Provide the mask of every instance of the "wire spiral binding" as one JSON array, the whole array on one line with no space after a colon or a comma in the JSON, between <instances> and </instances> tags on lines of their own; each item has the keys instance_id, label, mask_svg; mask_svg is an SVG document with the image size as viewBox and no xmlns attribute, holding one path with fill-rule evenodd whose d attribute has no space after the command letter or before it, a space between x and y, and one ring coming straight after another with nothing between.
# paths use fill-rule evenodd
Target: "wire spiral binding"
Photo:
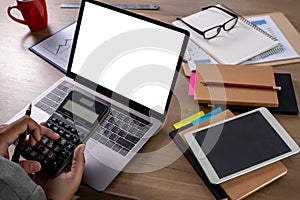
<instances>
[{"instance_id":1,"label":"wire spiral binding","mask_svg":"<svg viewBox=\"0 0 300 200\"><path fill-rule=\"evenodd\" d=\"M216 5L222 7L223 7L223 8L228 10L228 11L233 13L238 16L238 19L242 22L256 30L260 32L274 41L278 41L277 39L266 32L260 28L253 24L248 20L237 13L233 11L225 6L221 4Z\"/></svg>"},{"instance_id":2,"label":"wire spiral binding","mask_svg":"<svg viewBox=\"0 0 300 200\"><path fill-rule=\"evenodd\" d=\"M256 30L260 32L271 39L275 41L279 41L277 39L266 32L259 27L251 23L250 21L243 17L238 15L239 19L244 23Z\"/></svg>"}]
</instances>

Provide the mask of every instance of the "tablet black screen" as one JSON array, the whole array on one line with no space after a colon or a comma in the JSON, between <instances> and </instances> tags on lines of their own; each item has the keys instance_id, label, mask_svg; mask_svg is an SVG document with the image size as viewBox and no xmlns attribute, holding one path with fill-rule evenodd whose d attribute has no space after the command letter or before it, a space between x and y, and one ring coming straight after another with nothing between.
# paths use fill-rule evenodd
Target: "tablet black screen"
<instances>
[{"instance_id":1,"label":"tablet black screen","mask_svg":"<svg viewBox=\"0 0 300 200\"><path fill-rule=\"evenodd\" d=\"M291 150L262 115L259 111L254 113L229 121L224 124L221 124L195 133L194 136L214 168L218 176L222 178L226 176L237 172L260 163L290 151Z\"/></svg>"}]
</instances>

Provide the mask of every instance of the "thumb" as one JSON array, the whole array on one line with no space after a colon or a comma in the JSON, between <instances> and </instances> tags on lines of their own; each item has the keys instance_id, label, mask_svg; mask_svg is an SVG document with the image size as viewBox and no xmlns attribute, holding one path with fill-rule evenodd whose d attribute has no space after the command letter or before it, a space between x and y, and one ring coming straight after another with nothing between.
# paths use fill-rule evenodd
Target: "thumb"
<instances>
[{"instance_id":1,"label":"thumb","mask_svg":"<svg viewBox=\"0 0 300 200\"><path fill-rule=\"evenodd\" d=\"M30 174L35 173L41 170L41 165L38 161L26 160L24 161L20 161L19 163L23 169L24 169L27 174Z\"/></svg>"},{"instance_id":2,"label":"thumb","mask_svg":"<svg viewBox=\"0 0 300 200\"><path fill-rule=\"evenodd\" d=\"M72 162L71 171L69 172L72 178L77 182L77 181L80 182L83 174L85 162L84 154L83 154L85 147L85 145L83 144L81 144L75 149Z\"/></svg>"}]
</instances>

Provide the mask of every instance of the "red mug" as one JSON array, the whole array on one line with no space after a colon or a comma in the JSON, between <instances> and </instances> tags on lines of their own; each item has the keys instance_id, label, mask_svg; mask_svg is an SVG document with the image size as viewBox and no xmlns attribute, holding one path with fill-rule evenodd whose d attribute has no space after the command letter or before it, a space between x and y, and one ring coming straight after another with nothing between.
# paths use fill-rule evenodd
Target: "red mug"
<instances>
[{"instance_id":1,"label":"red mug","mask_svg":"<svg viewBox=\"0 0 300 200\"><path fill-rule=\"evenodd\" d=\"M7 7L7 12L10 18L19 23L27 25L30 29L32 31L36 31L41 30L47 27L48 20L46 3L45 0L17 0L17 5ZM11 10L16 9L20 11L24 19L25 20L14 17L11 13Z\"/></svg>"}]
</instances>

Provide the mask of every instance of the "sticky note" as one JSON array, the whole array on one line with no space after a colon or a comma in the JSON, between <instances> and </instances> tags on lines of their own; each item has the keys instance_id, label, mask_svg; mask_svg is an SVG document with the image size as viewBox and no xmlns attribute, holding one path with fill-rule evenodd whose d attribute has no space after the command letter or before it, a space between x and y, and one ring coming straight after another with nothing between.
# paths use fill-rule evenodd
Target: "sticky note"
<instances>
[{"instance_id":1,"label":"sticky note","mask_svg":"<svg viewBox=\"0 0 300 200\"><path fill-rule=\"evenodd\" d=\"M191 123L194 125L198 124L212 117L213 116L222 112L222 110L219 106L219 108L215 109L212 111L199 118L192 121Z\"/></svg>"},{"instance_id":2,"label":"sticky note","mask_svg":"<svg viewBox=\"0 0 300 200\"><path fill-rule=\"evenodd\" d=\"M189 96L193 96L194 94L195 83L196 75L195 73L191 73L190 78L189 87L188 94Z\"/></svg>"},{"instance_id":3,"label":"sticky note","mask_svg":"<svg viewBox=\"0 0 300 200\"><path fill-rule=\"evenodd\" d=\"M174 125L175 129L177 129L181 128L181 127L191 123L194 120L199 118L200 117L204 116L205 113L202 111L201 111L197 113L182 120L173 124L173 127Z\"/></svg>"}]
</instances>

